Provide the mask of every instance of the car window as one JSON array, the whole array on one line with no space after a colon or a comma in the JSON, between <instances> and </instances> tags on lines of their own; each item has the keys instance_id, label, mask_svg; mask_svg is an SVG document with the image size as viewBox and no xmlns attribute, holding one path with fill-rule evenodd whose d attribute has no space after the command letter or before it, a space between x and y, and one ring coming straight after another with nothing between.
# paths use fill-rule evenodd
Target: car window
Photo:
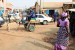
<instances>
[{"instance_id":1,"label":"car window","mask_svg":"<svg viewBox=\"0 0 75 50\"><path fill-rule=\"evenodd\" d=\"M45 18L41 15L37 15L37 18Z\"/></svg>"}]
</instances>

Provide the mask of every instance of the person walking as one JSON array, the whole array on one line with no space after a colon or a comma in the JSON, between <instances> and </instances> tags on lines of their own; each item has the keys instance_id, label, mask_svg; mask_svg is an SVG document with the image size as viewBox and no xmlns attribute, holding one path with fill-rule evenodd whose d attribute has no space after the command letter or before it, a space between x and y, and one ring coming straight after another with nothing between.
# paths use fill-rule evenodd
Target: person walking
<instances>
[{"instance_id":1,"label":"person walking","mask_svg":"<svg viewBox=\"0 0 75 50\"><path fill-rule=\"evenodd\" d=\"M69 20L65 17L67 17L67 14L66 13L62 13L61 18L58 20L57 25L59 28L56 41L55 43L55 47L54 50L66 50L68 46L69 42L69 29L68 31L69 24Z\"/></svg>"},{"instance_id":2,"label":"person walking","mask_svg":"<svg viewBox=\"0 0 75 50\"><path fill-rule=\"evenodd\" d=\"M58 12L55 12L53 18L54 16L54 24L56 21L58 16Z\"/></svg>"}]
</instances>

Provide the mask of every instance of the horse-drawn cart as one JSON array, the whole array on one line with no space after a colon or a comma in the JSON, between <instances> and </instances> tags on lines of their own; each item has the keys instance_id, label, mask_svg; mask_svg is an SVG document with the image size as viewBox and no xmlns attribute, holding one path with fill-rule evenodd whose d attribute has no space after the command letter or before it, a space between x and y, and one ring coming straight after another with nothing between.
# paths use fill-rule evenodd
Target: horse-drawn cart
<instances>
[{"instance_id":1,"label":"horse-drawn cart","mask_svg":"<svg viewBox=\"0 0 75 50\"><path fill-rule=\"evenodd\" d=\"M25 29L31 32L33 32L35 29L35 24L39 22L40 21L38 21L34 18L33 18L29 21L25 21L24 25Z\"/></svg>"}]
</instances>

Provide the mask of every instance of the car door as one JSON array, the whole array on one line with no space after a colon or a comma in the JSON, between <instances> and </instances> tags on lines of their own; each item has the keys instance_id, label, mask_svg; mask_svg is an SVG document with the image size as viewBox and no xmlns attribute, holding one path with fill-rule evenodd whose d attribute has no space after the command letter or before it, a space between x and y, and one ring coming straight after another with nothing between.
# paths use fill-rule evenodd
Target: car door
<instances>
[{"instance_id":1,"label":"car door","mask_svg":"<svg viewBox=\"0 0 75 50\"><path fill-rule=\"evenodd\" d=\"M37 15L37 16L36 20L42 22L43 22L44 18L42 15Z\"/></svg>"}]
</instances>

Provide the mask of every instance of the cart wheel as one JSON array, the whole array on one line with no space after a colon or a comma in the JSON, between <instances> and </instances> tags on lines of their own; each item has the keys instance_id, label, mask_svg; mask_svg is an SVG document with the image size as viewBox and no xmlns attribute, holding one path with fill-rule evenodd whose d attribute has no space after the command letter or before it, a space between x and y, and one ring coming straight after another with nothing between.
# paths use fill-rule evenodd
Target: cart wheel
<instances>
[{"instance_id":1,"label":"cart wheel","mask_svg":"<svg viewBox=\"0 0 75 50\"><path fill-rule=\"evenodd\" d=\"M28 23L27 23L25 24L24 25L25 30L28 30L28 25L27 27Z\"/></svg>"},{"instance_id":2,"label":"cart wheel","mask_svg":"<svg viewBox=\"0 0 75 50\"><path fill-rule=\"evenodd\" d=\"M33 25L29 25L28 29L31 33L32 32L35 30L35 26Z\"/></svg>"}]
</instances>

